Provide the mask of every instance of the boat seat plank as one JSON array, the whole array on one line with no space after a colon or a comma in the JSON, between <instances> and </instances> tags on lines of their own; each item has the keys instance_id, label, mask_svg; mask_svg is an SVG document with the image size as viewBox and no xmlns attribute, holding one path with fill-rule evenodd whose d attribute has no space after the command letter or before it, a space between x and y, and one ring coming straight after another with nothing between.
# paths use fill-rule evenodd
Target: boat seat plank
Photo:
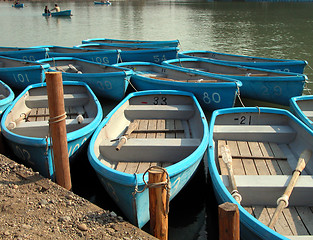
<instances>
[{"instance_id":1,"label":"boat seat plank","mask_svg":"<svg viewBox=\"0 0 313 240\"><path fill-rule=\"evenodd\" d=\"M65 105L71 105L75 106L76 103L76 105L80 105L83 103L87 103L89 99L88 95L84 93L77 93L73 94L64 94L64 101ZM26 105L32 108L37 107L47 107L48 105L48 96L46 95L39 95L35 96L28 96L25 100Z\"/></svg>"},{"instance_id":2,"label":"boat seat plank","mask_svg":"<svg viewBox=\"0 0 313 240\"><path fill-rule=\"evenodd\" d=\"M283 193L290 179L291 179L291 175L235 175L235 178L237 185L238 190L241 194L243 196L242 205L258 205L262 204L269 205L276 205L276 201ZM313 206L313 198L309 198L305 196L312 195L313 197L313 178L309 175L301 175L298 179L292 194L290 198L290 206L298 205L307 206ZM229 182L228 175L221 175L221 178L224 184L227 188L230 187Z\"/></svg>"},{"instance_id":3,"label":"boat seat plank","mask_svg":"<svg viewBox=\"0 0 313 240\"><path fill-rule=\"evenodd\" d=\"M265 141L270 138L272 142L288 142L292 140L296 135L296 131L289 126L285 125L216 125L214 128L214 135L217 139L234 140L257 141Z\"/></svg>"},{"instance_id":4,"label":"boat seat plank","mask_svg":"<svg viewBox=\"0 0 313 240\"><path fill-rule=\"evenodd\" d=\"M23 121L23 122L18 123L14 130L22 129L26 129L26 127L29 131L31 129L34 130L40 128L47 128L49 125L48 121L37 121L27 122ZM79 124L76 119L66 119L66 126L73 125L77 125ZM95 119L93 118L85 118L83 122L80 125L84 126L90 123Z\"/></svg>"},{"instance_id":5,"label":"boat seat plank","mask_svg":"<svg viewBox=\"0 0 313 240\"><path fill-rule=\"evenodd\" d=\"M163 130L164 128L165 130L166 121L163 119L159 119L161 120L157 120L157 129ZM165 138L165 134L166 136L165 132L159 132L156 134L156 138Z\"/></svg>"},{"instance_id":6,"label":"boat seat plank","mask_svg":"<svg viewBox=\"0 0 313 240\"><path fill-rule=\"evenodd\" d=\"M124 112L126 117L130 119L142 119L146 118L161 119L188 119L192 117L194 113L194 107L191 105L131 105L126 108Z\"/></svg>"}]
</instances>

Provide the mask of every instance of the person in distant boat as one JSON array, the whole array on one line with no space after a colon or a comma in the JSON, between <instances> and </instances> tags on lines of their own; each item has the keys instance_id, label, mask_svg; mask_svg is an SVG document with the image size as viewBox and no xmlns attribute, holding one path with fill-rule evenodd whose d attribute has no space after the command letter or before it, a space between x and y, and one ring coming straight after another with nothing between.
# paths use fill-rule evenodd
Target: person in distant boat
<instances>
[{"instance_id":1,"label":"person in distant boat","mask_svg":"<svg viewBox=\"0 0 313 240\"><path fill-rule=\"evenodd\" d=\"M56 4L55 3L55 7L49 11L53 11L60 12L60 7Z\"/></svg>"},{"instance_id":2,"label":"person in distant boat","mask_svg":"<svg viewBox=\"0 0 313 240\"><path fill-rule=\"evenodd\" d=\"M45 6L44 11L44 13L48 14L49 12L50 14L50 9L49 11L48 6Z\"/></svg>"},{"instance_id":3,"label":"person in distant boat","mask_svg":"<svg viewBox=\"0 0 313 240\"><path fill-rule=\"evenodd\" d=\"M19 0L16 0L14 4L16 5L20 4Z\"/></svg>"}]
</instances>

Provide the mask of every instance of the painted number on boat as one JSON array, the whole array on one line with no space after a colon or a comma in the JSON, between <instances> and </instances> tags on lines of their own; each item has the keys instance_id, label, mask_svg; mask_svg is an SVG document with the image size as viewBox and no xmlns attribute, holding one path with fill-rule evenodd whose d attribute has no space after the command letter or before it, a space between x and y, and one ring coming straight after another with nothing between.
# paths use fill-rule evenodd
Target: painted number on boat
<instances>
[{"instance_id":1,"label":"painted number on boat","mask_svg":"<svg viewBox=\"0 0 313 240\"><path fill-rule=\"evenodd\" d=\"M103 90L108 89L108 90L112 89L112 83L110 81L106 81L102 82L103 81L97 81L97 85L98 85L100 90Z\"/></svg>"},{"instance_id":2,"label":"painted number on boat","mask_svg":"<svg viewBox=\"0 0 313 240\"><path fill-rule=\"evenodd\" d=\"M35 57L33 56L23 56L23 58L22 56L23 60L30 61L36 61Z\"/></svg>"},{"instance_id":3,"label":"painted number on boat","mask_svg":"<svg viewBox=\"0 0 313 240\"><path fill-rule=\"evenodd\" d=\"M153 104L156 105L167 105L167 98L165 97L154 97L154 99Z\"/></svg>"},{"instance_id":4,"label":"painted number on boat","mask_svg":"<svg viewBox=\"0 0 313 240\"><path fill-rule=\"evenodd\" d=\"M159 63L163 61L166 61L167 60L165 56L166 55L159 56L161 55L155 55L153 56L154 62Z\"/></svg>"},{"instance_id":5,"label":"painted number on boat","mask_svg":"<svg viewBox=\"0 0 313 240\"><path fill-rule=\"evenodd\" d=\"M92 58L92 61L99 63L104 63L109 64L110 63L108 57L101 57L103 58L99 57L96 57L95 60L92 56L91 60Z\"/></svg>"},{"instance_id":6,"label":"painted number on boat","mask_svg":"<svg viewBox=\"0 0 313 240\"><path fill-rule=\"evenodd\" d=\"M215 93L212 93L211 97L208 92L204 92L203 95L203 99L204 103L209 104L212 102L216 103L220 103L221 102L221 98L219 94L220 93L213 92Z\"/></svg>"},{"instance_id":7,"label":"painted number on boat","mask_svg":"<svg viewBox=\"0 0 313 240\"><path fill-rule=\"evenodd\" d=\"M249 125L251 124L252 116L250 115L242 115L239 117L234 118L235 121L239 123L237 124L244 125Z\"/></svg>"},{"instance_id":8,"label":"painted number on boat","mask_svg":"<svg viewBox=\"0 0 313 240\"><path fill-rule=\"evenodd\" d=\"M264 86L262 88L262 95L267 96L281 96L282 94L282 90L280 86L275 86L272 88Z\"/></svg>"},{"instance_id":9,"label":"painted number on boat","mask_svg":"<svg viewBox=\"0 0 313 240\"><path fill-rule=\"evenodd\" d=\"M21 83L26 82L30 82L27 74L13 74L13 76L16 82L23 82Z\"/></svg>"}]
</instances>

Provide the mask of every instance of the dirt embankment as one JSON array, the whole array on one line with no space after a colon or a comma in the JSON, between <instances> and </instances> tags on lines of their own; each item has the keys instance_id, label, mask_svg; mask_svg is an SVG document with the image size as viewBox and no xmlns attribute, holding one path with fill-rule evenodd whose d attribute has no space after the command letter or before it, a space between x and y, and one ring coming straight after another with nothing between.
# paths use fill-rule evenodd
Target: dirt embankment
<instances>
[{"instance_id":1,"label":"dirt embankment","mask_svg":"<svg viewBox=\"0 0 313 240\"><path fill-rule=\"evenodd\" d=\"M127 222L113 212L102 209L88 201L61 187L36 173L22 165L15 162L0 154L0 239L16 239L21 240L30 239L34 240L41 239L106 239L119 240L138 239L142 240L157 239Z\"/></svg>"}]
</instances>

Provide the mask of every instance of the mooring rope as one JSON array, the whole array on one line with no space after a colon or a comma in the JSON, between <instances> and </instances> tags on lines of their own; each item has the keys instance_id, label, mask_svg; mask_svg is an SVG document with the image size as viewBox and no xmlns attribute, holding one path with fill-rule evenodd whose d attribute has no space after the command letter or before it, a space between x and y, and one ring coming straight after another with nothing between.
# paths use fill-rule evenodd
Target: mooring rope
<instances>
[{"instance_id":1,"label":"mooring rope","mask_svg":"<svg viewBox=\"0 0 313 240\"><path fill-rule=\"evenodd\" d=\"M140 193L144 192L147 188L157 188L161 187L166 189L167 193L166 200L166 212L168 215L169 209L170 190L170 180L169 175L166 169L158 166L151 166L144 172L143 176L143 180L145 184L144 188L142 190L138 190L137 180L137 176L135 173L136 182L135 191L134 189L133 195L134 197L136 193ZM144 179L147 172L152 169L157 169L162 170L165 174L166 172L166 181L157 183L147 183L145 179Z\"/></svg>"},{"instance_id":2,"label":"mooring rope","mask_svg":"<svg viewBox=\"0 0 313 240\"><path fill-rule=\"evenodd\" d=\"M241 98L240 93L240 89L236 81L237 91L237 93L236 94L242 106L245 107L245 106Z\"/></svg>"}]
</instances>

